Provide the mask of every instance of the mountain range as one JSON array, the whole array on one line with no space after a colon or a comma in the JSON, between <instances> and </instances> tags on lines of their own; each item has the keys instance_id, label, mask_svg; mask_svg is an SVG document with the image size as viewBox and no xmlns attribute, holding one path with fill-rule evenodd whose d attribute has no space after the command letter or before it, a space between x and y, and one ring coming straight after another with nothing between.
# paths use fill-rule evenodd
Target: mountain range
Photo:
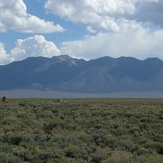
<instances>
[{"instance_id":1,"label":"mountain range","mask_svg":"<svg viewBox=\"0 0 163 163\"><path fill-rule=\"evenodd\" d=\"M72 57L65 55L55 56L51 58L37 57L31 57L26 59L22 61L13 62L7 65L0 66L0 90L23 89L53 90L58 91L71 92L94 93L105 93L118 92L147 91L163 91L163 61L157 58L149 58L145 60L139 60L135 58L129 57L111 58L113 57L104 57L87 61L83 59L72 58Z\"/></svg>"}]
</instances>

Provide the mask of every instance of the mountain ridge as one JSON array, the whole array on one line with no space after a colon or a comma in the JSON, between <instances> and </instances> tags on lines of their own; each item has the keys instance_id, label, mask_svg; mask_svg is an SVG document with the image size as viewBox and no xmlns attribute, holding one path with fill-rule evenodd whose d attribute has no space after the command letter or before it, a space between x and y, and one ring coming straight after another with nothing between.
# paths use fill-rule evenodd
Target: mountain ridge
<instances>
[{"instance_id":1,"label":"mountain ridge","mask_svg":"<svg viewBox=\"0 0 163 163\"><path fill-rule=\"evenodd\" d=\"M76 92L93 93L106 93L115 92L130 91L128 92L137 91L163 91L163 60L156 58L148 58L144 60L140 60L135 58L129 57L124 57L114 58L106 56L99 58L86 61L87 60L74 58L66 55L62 55L60 56L55 56L51 58L39 57L31 57L24 60L11 63L7 65L0 66L0 90L21 89L46 89L58 91Z\"/></svg>"}]
</instances>

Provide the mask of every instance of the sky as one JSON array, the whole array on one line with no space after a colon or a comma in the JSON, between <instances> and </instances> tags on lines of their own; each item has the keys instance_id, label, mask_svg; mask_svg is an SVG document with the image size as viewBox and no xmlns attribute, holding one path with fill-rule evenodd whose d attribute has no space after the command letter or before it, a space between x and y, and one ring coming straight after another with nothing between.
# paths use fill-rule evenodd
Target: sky
<instances>
[{"instance_id":1,"label":"sky","mask_svg":"<svg viewBox=\"0 0 163 163\"><path fill-rule=\"evenodd\" d=\"M151 57L157 57L163 60L163 0L84 0L31 0L33 1L25 0L0 0L0 65L4 65L14 61L19 61L29 57L35 57L40 56L47 57L51 57L59 55L68 55L73 57L87 59L87 60L105 56L118 57L124 56L129 57L134 57L140 59L145 59Z\"/></svg>"}]
</instances>

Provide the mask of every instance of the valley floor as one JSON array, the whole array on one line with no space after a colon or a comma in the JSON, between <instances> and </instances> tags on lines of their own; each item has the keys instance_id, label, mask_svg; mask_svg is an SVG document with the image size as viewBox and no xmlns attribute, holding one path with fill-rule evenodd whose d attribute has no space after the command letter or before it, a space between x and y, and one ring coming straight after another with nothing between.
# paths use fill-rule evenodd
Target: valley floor
<instances>
[{"instance_id":1,"label":"valley floor","mask_svg":"<svg viewBox=\"0 0 163 163\"><path fill-rule=\"evenodd\" d=\"M53 99L6 99L6 101L0 101L0 162L5 163L71 163L143 163L161 163L163 160L163 99L65 99L61 100Z\"/></svg>"},{"instance_id":2,"label":"valley floor","mask_svg":"<svg viewBox=\"0 0 163 163\"><path fill-rule=\"evenodd\" d=\"M163 98L163 92L154 91L148 92L123 92L105 93L87 93L69 92L62 92L50 90L44 90L26 89L17 89L13 90L0 90L0 97L7 96L5 97L14 98Z\"/></svg>"}]
</instances>

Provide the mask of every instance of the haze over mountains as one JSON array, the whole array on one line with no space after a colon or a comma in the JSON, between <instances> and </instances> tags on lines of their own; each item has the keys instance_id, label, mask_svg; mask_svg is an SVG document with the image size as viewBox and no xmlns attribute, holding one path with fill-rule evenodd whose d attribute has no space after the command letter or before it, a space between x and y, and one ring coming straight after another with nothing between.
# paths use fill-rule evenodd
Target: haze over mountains
<instances>
[{"instance_id":1,"label":"haze over mountains","mask_svg":"<svg viewBox=\"0 0 163 163\"><path fill-rule=\"evenodd\" d=\"M106 93L119 92L150 91L163 91L163 61L157 58L149 58L145 60L140 60L130 57L122 57L118 58L104 57L88 61L82 59L78 59L74 58L64 55L60 56L56 56L51 58L38 57L34 57L28 58L22 61L12 63L8 65L0 66L0 90L21 89L42 89L69 92L94 93Z\"/></svg>"}]
</instances>

